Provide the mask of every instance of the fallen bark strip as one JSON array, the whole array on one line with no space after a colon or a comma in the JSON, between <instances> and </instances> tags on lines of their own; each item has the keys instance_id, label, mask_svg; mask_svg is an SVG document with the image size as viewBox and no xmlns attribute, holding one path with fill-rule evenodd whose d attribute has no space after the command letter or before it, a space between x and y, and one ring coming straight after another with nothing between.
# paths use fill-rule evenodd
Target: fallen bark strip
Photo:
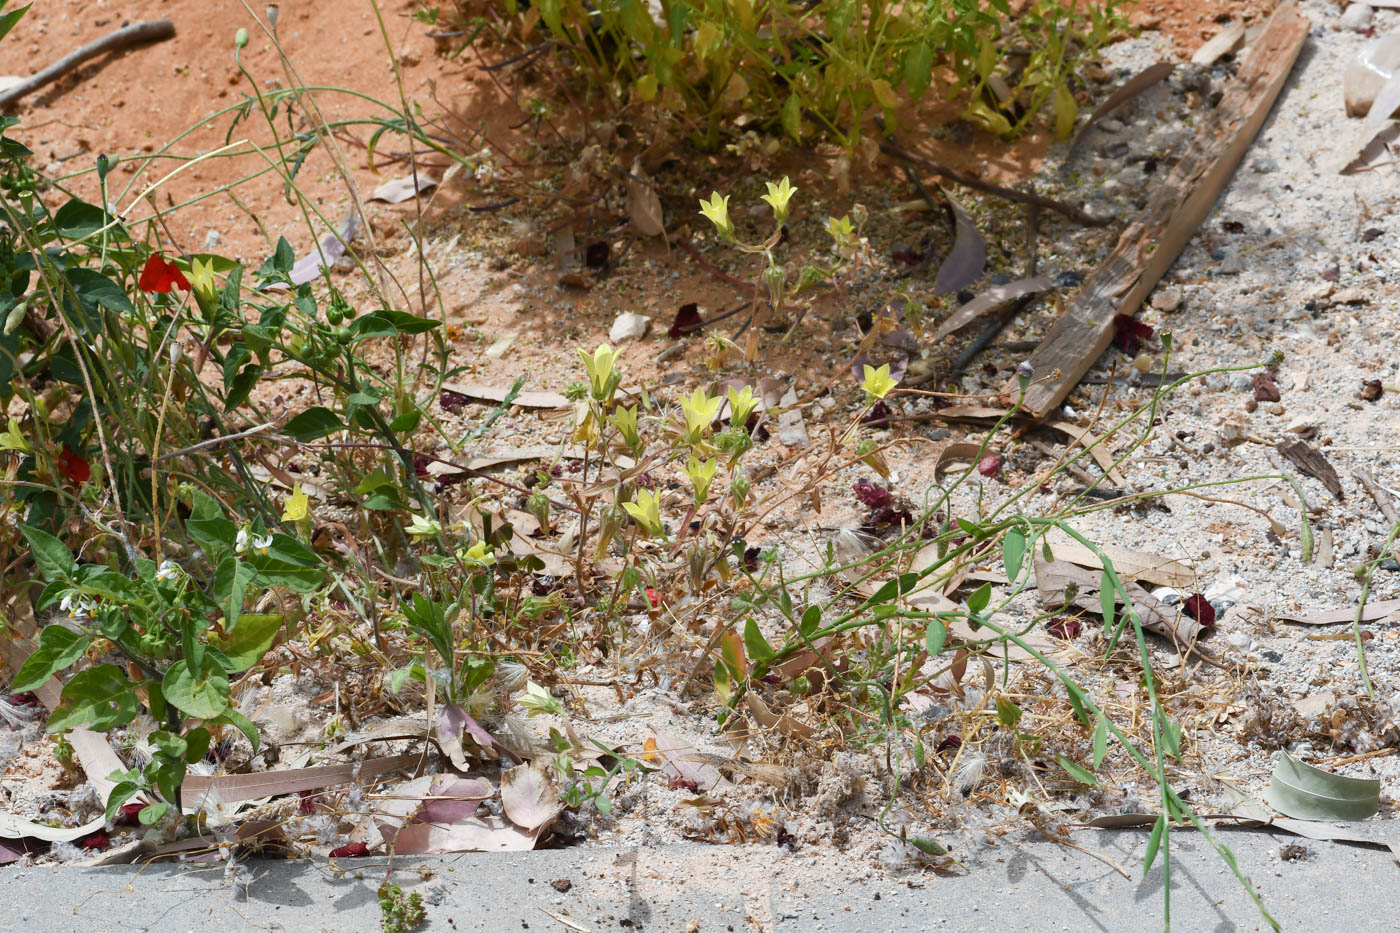
<instances>
[{"instance_id":1,"label":"fallen bark strip","mask_svg":"<svg viewBox=\"0 0 1400 933\"><path fill-rule=\"evenodd\" d=\"M1217 108L1139 218L1124 231L1114 249L1085 284L1079 299L1050 329L1030 358L1036 380L1027 391L1023 410L1040 419L1058 406L1113 340L1115 315L1132 315L1193 236L1244 155L1281 90L1309 32L1312 23L1291 4L1276 9ZM1013 378L1006 389L1012 398L1019 396L1019 387Z\"/></svg>"},{"instance_id":2,"label":"fallen bark strip","mask_svg":"<svg viewBox=\"0 0 1400 933\"><path fill-rule=\"evenodd\" d=\"M0 94L0 109L7 107L44 86L57 80L93 58L111 52L121 51L141 44L167 40L174 37L175 29L171 19L159 19L131 24L114 31L101 38L79 48L15 86Z\"/></svg>"}]
</instances>

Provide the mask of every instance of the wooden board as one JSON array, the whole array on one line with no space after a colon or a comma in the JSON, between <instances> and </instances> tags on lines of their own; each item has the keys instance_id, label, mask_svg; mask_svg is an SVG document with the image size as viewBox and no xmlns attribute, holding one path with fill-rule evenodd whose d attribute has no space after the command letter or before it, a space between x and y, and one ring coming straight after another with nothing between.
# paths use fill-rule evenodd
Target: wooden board
<instances>
[{"instance_id":1,"label":"wooden board","mask_svg":"<svg viewBox=\"0 0 1400 933\"><path fill-rule=\"evenodd\" d=\"M1307 37L1312 23L1290 3L1275 10L1215 109L1174 169L1140 216L1123 233L1114 249L1085 283L1082 293L1067 313L1055 323L1030 358L1035 380L1027 392L1024 409L1038 419L1055 409L1112 342L1116 314L1132 315L1196 232L1267 117ZM1006 389L1013 399L1020 393L1014 378Z\"/></svg>"}]
</instances>

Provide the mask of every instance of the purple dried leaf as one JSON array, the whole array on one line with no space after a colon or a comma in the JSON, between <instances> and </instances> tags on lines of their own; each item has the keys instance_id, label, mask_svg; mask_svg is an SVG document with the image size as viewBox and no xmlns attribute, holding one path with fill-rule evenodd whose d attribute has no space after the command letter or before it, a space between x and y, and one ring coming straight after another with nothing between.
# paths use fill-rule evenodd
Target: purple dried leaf
<instances>
[{"instance_id":1,"label":"purple dried leaf","mask_svg":"<svg viewBox=\"0 0 1400 933\"><path fill-rule=\"evenodd\" d=\"M983 457L979 462L977 468L980 475L990 478L998 476L1003 465L1003 461L1000 455L992 454Z\"/></svg>"},{"instance_id":2,"label":"purple dried leaf","mask_svg":"<svg viewBox=\"0 0 1400 933\"><path fill-rule=\"evenodd\" d=\"M1061 616L1049 620L1046 624L1046 629L1049 634L1067 640L1071 640L1079 635L1081 628L1081 622L1077 617Z\"/></svg>"},{"instance_id":3,"label":"purple dried leaf","mask_svg":"<svg viewBox=\"0 0 1400 933\"><path fill-rule=\"evenodd\" d=\"M451 413L455 413L466 407L471 401L468 396L448 390L443 390L440 394L439 401L440 407L445 411Z\"/></svg>"},{"instance_id":4,"label":"purple dried leaf","mask_svg":"<svg viewBox=\"0 0 1400 933\"><path fill-rule=\"evenodd\" d=\"M1113 321L1115 329L1114 341L1123 352L1130 355L1137 355L1143 341L1151 338L1155 333L1152 327L1130 316L1119 314L1114 317Z\"/></svg>"},{"instance_id":5,"label":"purple dried leaf","mask_svg":"<svg viewBox=\"0 0 1400 933\"><path fill-rule=\"evenodd\" d=\"M1193 594L1185 599L1182 604L1183 612L1195 620L1202 628L1208 628L1214 625L1216 618L1216 611L1203 594Z\"/></svg>"},{"instance_id":6,"label":"purple dried leaf","mask_svg":"<svg viewBox=\"0 0 1400 933\"><path fill-rule=\"evenodd\" d=\"M945 188L944 194L951 214L955 223L955 239L953 247L938 269L933 286L934 293L940 295L955 292L977 281L983 274L986 264L986 243L972 218L962 206Z\"/></svg>"}]
</instances>

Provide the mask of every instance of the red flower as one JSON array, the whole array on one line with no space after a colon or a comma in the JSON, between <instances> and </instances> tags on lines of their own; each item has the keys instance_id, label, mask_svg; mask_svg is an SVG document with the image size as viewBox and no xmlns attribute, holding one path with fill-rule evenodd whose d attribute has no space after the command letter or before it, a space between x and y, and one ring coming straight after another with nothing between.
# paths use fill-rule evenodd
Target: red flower
<instances>
[{"instance_id":1,"label":"red flower","mask_svg":"<svg viewBox=\"0 0 1400 933\"><path fill-rule=\"evenodd\" d=\"M333 858L345 858L364 857L369 855L369 849L367 844L363 842L354 842L337 848L330 851L329 856Z\"/></svg>"},{"instance_id":2,"label":"red flower","mask_svg":"<svg viewBox=\"0 0 1400 933\"><path fill-rule=\"evenodd\" d=\"M113 821L115 826L131 827L135 827L139 826L139 813L145 806L140 803L125 804L121 807L115 820Z\"/></svg>"},{"instance_id":3,"label":"red flower","mask_svg":"<svg viewBox=\"0 0 1400 933\"><path fill-rule=\"evenodd\" d=\"M1216 611L1203 594L1193 594L1185 599L1182 610L1204 628L1212 627L1216 619Z\"/></svg>"},{"instance_id":4,"label":"red flower","mask_svg":"<svg viewBox=\"0 0 1400 933\"><path fill-rule=\"evenodd\" d=\"M153 253L148 259L139 278L139 286L142 291L156 293L170 293L176 287L187 292L192 288L184 274L173 264L168 262L157 253Z\"/></svg>"},{"instance_id":5,"label":"red flower","mask_svg":"<svg viewBox=\"0 0 1400 933\"><path fill-rule=\"evenodd\" d=\"M646 589L646 594L651 607L654 610L659 609L661 601L661 597L654 588L648 587Z\"/></svg>"},{"instance_id":6,"label":"red flower","mask_svg":"<svg viewBox=\"0 0 1400 933\"><path fill-rule=\"evenodd\" d=\"M79 485L85 483L91 476L91 468L87 461L80 455L65 444L59 454L59 465L62 472L72 483Z\"/></svg>"}]
</instances>

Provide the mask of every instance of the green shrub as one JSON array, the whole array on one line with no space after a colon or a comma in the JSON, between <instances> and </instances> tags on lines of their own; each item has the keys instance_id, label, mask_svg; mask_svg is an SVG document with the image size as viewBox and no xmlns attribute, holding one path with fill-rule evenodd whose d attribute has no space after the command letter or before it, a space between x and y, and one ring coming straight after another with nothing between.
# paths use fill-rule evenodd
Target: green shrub
<instances>
[{"instance_id":1,"label":"green shrub","mask_svg":"<svg viewBox=\"0 0 1400 933\"><path fill-rule=\"evenodd\" d=\"M946 71L969 116L999 134L1021 133L1048 101L1058 133L1066 135L1077 108L1070 84L1077 68L1125 25L1115 0L1085 5L1062 0L1038 0L1013 13L1007 0L934 0L897 5L878 0L779 0L766 4L742 0L660 0L656 7L640 0L541 0L529 5L502 0L528 42L540 29L576 62L592 86L616 104L647 104L676 119L700 146L712 149L741 127L780 132L797 143L828 135L852 149L859 145L866 119L879 114L891 122L903 102L920 99L933 86L935 74Z\"/></svg>"}]
</instances>

